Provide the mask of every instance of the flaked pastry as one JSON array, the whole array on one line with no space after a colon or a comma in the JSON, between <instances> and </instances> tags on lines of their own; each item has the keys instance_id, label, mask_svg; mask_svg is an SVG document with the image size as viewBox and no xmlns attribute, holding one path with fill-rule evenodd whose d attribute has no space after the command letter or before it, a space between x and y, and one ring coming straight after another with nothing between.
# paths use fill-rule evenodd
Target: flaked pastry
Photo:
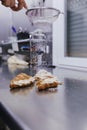
<instances>
[{"instance_id":1,"label":"flaked pastry","mask_svg":"<svg viewBox=\"0 0 87 130\"><path fill-rule=\"evenodd\" d=\"M16 77L11 80L10 84L10 88L16 88L29 86L35 82L36 84L37 89L39 90L43 90L51 88L55 88L59 85L62 84L58 81L57 77L56 77L51 73L45 70L40 70L40 71L36 73L34 77L28 75L24 73L21 73L16 76Z\"/></svg>"},{"instance_id":2,"label":"flaked pastry","mask_svg":"<svg viewBox=\"0 0 87 130\"><path fill-rule=\"evenodd\" d=\"M58 81L57 77L56 77L52 74L49 72L45 70L40 70L35 76L36 81L36 85L38 89L38 90L42 90L50 88L55 88L59 85L62 84Z\"/></svg>"},{"instance_id":3,"label":"flaked pastry","mask_svg":"<svg viewBox=\"0 0 87 130\"><path fill-rule=\"evenodd\" d=\"M18 74L15 78L13 78L10 83L10 88L13 88L24 87L28 86L34 83L35 80L34 77L28 75L24 73L22 73Z\"/></svg>"}]
</instances>

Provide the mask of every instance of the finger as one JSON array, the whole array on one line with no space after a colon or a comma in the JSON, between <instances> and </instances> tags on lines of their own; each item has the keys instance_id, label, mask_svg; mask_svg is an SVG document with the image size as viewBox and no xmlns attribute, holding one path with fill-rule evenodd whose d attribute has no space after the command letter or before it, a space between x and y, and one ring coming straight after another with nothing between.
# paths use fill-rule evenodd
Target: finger
<instances>
[{"instance_id":1,"label":"finger","mask_svg":"<svg viewBox=\"0 0 87 130\"><path fill-rule=\"evenodd\" d=\"M19 4L22 4L25 9L28 9L27 5L25 1L26 0L18 0Z\"/></svg>"},{"instance_id":2,"label":"finger","mask_svg":"<svg viewBox=\"0 0 87 130\"><path fill-rule=\"evenodd\" d=\"M10 8L14 11L18 11L22 9L23 8L23 4L18 3L17 7L16 5Z\"/></svg>"},{"instance_id":3,"label":"finger","mask_svg":"<svg viewBox=\"0 0 87 130\"><path fill-rule=\"evenodd\" d=\"M10 7L10 0L2 0L2 5L7 6L5 7Z\"/></svg>"},{"instance_id":4,"label":"finger","mask_svg":"<svg viewBox=\"0 0 87 130\"><path fill-rule=\"evenodd\" d=\"M24 0L18 0L18 5L16 6L11 7L12 10L14 11L18 11L22 9L23 7L27 9L28 8Z\"/></svg>"},{"instance_id":5,"label":"finger","mask_svg":"<svg viewBox=\"0 0 87 130\"><path fill-rule=\"evenodd\" d=\"M23 1L23 7L26 9L28 9L28 7L25 1Z\"/></svg>"},{"instance_id":6,"label":"finger","mask_svg":"<svg viewBox=\"0 0 87 130\"><path fill-rule=\"evenodd\" d=\"M11 0L10 4L10 8L11 7L15 6L15 0Z\"/></svg>"}]
</instances>

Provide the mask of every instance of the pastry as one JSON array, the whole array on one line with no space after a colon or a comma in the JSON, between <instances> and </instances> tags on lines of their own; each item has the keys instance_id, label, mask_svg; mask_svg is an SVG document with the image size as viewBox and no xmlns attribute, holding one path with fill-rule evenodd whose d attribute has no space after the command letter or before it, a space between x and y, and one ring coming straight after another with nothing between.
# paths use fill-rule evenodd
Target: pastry
<instances>
[{"instance_id":1,"label":"pastry","mask_svg":"<svg viewBox=\"0 0 87 130\"><path fill-rule=\"evenodd\" d=\"M38 89L39 90L43 90L51 88L55 88L60 84L62 84L58 81L57 77L56 77L52 74L49 72L45 70L41 70L34 76L36 81L36 86Z\"/></svg>"},{"instance_id":2,"label":"pastry","mask_svg":"<svg viewBox=\"0 0 87 130\"><path fill-rule=\"evenodd\" d=\"M53 76L50 72L47 71L42 69L43 70L39 70L41 71L37 72L35 76L34 76L36 81L41 80L42 78L42 80L49 77L50 78L54 77Z\"/></svg>"},{"instance_id":3,"label":"pastry","mask_svg":"<svg viewBox=\"0 0 87 130\"><path fill-rule=\"evenodd\" d=\"M50 88L56 88L59 83L58 82L57 78L56 77L52 77L50 78L46 78L42 80L37 81L36 85L39 91L40 90L44 90Z\"/></svg>"},{"instance_id":4,"label":"pastry","mask_svg":"<svg viewBox=\"0 0 87 130\"><path fill-rule=\"evenodd\" d=\"M10 87L11 89L14 88L24 87L29 86L34 83L35 80L34 77L28 75L24 73L22 73L18 74L15 78L12 79L10 83Z\"/></svg>"},{"instance_id":5,"label":"pastry","mask_svg":"<svg viewBox=\"0 0 87 130\"><path fill-rule=\"evenodd\" d=\"M7 61L9 65L10 64L14 64L21 65L26 65L24 66L28 65L28 62L27 62L23 60L18 58L18 57L14 55L10 57L9 57Z\"/></svg>"}]
</instances>

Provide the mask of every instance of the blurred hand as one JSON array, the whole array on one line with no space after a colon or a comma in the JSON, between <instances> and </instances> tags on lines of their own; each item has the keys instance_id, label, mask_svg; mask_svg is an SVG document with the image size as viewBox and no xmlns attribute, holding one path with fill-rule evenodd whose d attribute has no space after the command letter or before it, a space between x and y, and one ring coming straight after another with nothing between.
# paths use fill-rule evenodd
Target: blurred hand
<instances>
[{"instance_id":1,"label":"blurred hand","mask_svg":"<svg viewBox=\"0 0 87 130\"><path fill-rule=\"evenodd\" d=\"M14 11L18 11L22 9L24 7L26 9L27 9L27 5L25 1L26 0L1 0L1 4L5 6L5 7L9 7Z\"/></svg>"}]
</instances>

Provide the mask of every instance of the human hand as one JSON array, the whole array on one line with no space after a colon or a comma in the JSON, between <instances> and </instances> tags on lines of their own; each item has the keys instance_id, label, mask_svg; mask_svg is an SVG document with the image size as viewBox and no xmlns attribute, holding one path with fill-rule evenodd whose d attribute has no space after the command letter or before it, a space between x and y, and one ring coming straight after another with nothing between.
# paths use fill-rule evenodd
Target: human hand
<instances>
[{"instance_id":1,"label":"human hand","mask_svg":"<svg viewBox=\"0 0 87 130\"><path fill-rule=\"evenodd\" d=\"M26 9L27 9L27 5L25 1L26 0L1 0L1 4L5 6L5 7L9 7L14 11L18 11L22 9L24 7Z\"/></svg>"}]
</instances>

